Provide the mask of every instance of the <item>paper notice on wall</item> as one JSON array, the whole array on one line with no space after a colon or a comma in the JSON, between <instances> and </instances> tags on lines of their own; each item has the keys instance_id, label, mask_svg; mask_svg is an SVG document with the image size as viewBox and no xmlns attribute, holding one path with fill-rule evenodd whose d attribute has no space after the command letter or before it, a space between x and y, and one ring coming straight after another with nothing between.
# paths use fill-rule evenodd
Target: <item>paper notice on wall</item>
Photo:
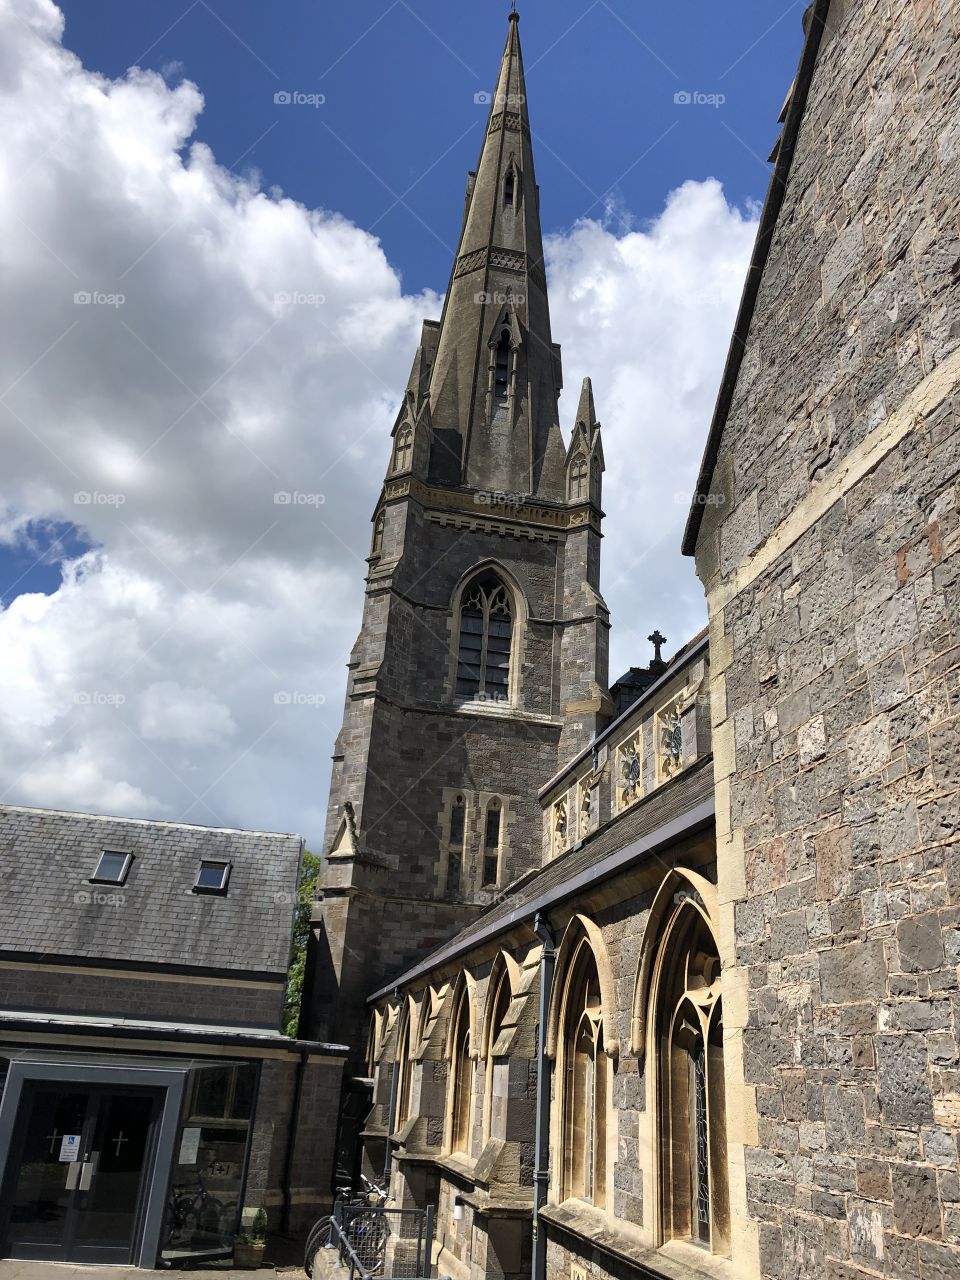
<instances>
[{"instance_id":1,"label":"paper notice on wall","mask_svg":"<svg viewBox=\"0 0 960 1280\"><path fill-rule=\"evenodd\" d=\"M183 1130L178 1162L181 1165L193 1165L197 1163L201 1134L201 1127L188 1127Z\"/></svg>"},{"instance_id":2,"label":"paper notice on wall","mask_svg":"<svg viewBox=\"0 0 960 1280\"><path fill-rule=\"evenodd\" d=\"M62 1136L59 1158L60 1162L75 1162L79 1159L81 1135L75 1134L67 1134Z\"/></svg>"}]
</instances>

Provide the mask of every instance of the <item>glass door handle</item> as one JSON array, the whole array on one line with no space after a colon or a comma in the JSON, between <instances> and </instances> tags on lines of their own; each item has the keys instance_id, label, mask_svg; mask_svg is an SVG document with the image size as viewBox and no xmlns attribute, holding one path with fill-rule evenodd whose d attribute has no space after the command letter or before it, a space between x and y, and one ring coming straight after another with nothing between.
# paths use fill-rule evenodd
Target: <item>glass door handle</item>
<instances>
[{"instance_id":1,"label":"glass door handle","mask_svg":"<svg viewBox=\"0 0 960 1280\"><path fill-rule=\"evenodd\" d=\"M79 1191L86 1191L90 1189L93 1177L96 1172L99 1159L99 1152L93 1151L90 1155L89 1159L84 1161L82 1165L79 1180Z\"/></svg>"},{"instance_id":2,"label":"glass door handle","mask_svg":"<svg viewBox=\"0 0 960 1280\"><path fill-rule=\"evenodd\" d=\"M69 1191L76 1190L82 1166L80 1162L75 1161L68 1164L67 1171L65 1189Z\"/></svg>"}]
</instances>

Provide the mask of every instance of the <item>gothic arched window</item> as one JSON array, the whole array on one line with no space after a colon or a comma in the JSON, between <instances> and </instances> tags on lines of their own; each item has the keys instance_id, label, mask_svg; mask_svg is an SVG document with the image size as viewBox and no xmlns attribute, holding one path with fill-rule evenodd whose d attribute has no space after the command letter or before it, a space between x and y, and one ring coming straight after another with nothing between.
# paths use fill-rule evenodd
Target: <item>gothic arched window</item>
<instances>
[{"instance_id":1,"label":"gothic arched window","mask_svg":"<svg viewBox=\"0 0 960 1280\"><path fill-rule=\"evenodd\" d=\"M397 1110L395 1126L398 1130L409 1117L410 1112L412 1085L412 1062L411 1058L412 1036L412 1020L408 1005L403 1016L403 1023L400 1030L397 1068L399 1075L397 1093Z\"/></svg>"},{"instance_id":2,"label":"gothic arched window","mask_svg":"<svg viewBox=\"0 0 960 1280\"><path fill-rule=\"evenodd\" d=\"M578 1198L603 1209L606 1199L606 1122L610 1093L610 1062L604 1051L599 973L592 949L584 939L579 945L569 969L563 1011L560 1069L562 1095L561 1126L563 1151L561 1178L561 1199Z\"/></svg>"},{"instance_id":3,"label":"gothic arched window","mask_svg":"<svg viewBox=\"0 0 960 1280\"><path fill-rule=\"evenodd\" d=\"M393 466L393 473L399 473L408 470L412 464L413 442L413 431L409 425L404 425L397 433L395 440Z\"/></svg>"},{"instance_id":4,"label":"gothic arched window","mask_svg":"<svg viewBox=\"0 0 960 1280\"><path fill-rule=\"evenodd\" d=\"M497 885L499 879L500 845L502 822L502 804L498 798L493 798L487 806L484 830L483 873L483 886Z\"/></svg>"},{"instance_id":5,"label":"gothic arched window","mask_svg":"<svg viewBox=\"0 0 960 1280\"><path fill-rule=\"evenodd\" d=\"M511 349L509 328L504 327L501 332L496 346L494 358L494 395L496 399L501 400L506 399L509 390Z\"/></svg>"},{"instance_id":6,"label":"gothic arched window","mask_svg":"<svg viewBox=\"0 0 960 1280\"><path fill-rule=\"evenodd\" d=\"M485 698L505 700L509 697L510 662L513 631L513 615L509 593L495 573L487 572L479 576L464 589L460 607L456 691L459 698Z\"/></svg>"},{"instance_id":7,"label":"gothic arched window","mask_svg":"<svg viewBox=\"0 0 960 1280\"><path fill-rule=\"evenodd\" d=\"M496 985L489 1028L485 1075L488 1094L489 1137L507 1139L507 1110L509 1103L509 1056L498 1052L498 1042L512 999L510 983L507 970L503 967Z\"/></svg>"},{"instance_id":8,"label":"gothic arched window","mask_svg":"<svg viewBox=\"0 0 960 1280\"><path fill-rule=\"evenodd\" d=\"M385 513L381 511L376 518L374 525L373 539L371 552L372 556L378 556L382 553L385 529Z\"/></svg>"},{"instance_id":9,"label":"gothic arched window","mask_svg":"<svg viewBox=\"0 0 960 1280\"><path fill-rule=\"evenodd\" d=\"M658 1025L661 1144L660 1150L664 1237L691 1239L717 1252L725 1252L729 1241L729 1206L723 1066L722 1010L720 994L720 962L714 938L698 909L685 906L670 933L660 965L664 980L659 999Z\"/></svg>"},{"instance_id":10,"label":"gothic arched window","mask_svg":"<svg viewBox=\"0 0 960 1280\"><path fill-rule=\"evenodd\" d=\"M454 1028L452 1040L451 1081L451 1137L450 1144L452 1152L468 1152L470 1147L474 1074L474 1066L471 1054L470 1019L470 998L466 982L462 982L454 1014Z\"/></svg>"},{"instance_id":11,"label":"gothic arched window","mask_svg":"<svg viewBox=\"0 0 960 1280\"><path fill-rule=\"evenodd\" d=\"M458 897L462 885L465 832L466 801L463 793L458 793L453 799L450 811L447 844L447 868L446 891L449 896Z\"/></svg>"},{"instance_id":12,"label":"gothic arched window","mask_svg":"<svg viewBox=\"0 0 960 1280\"><path fill-rule=\"evenodd\" d=\"M515 199L516 177L515 169L511 165L506 174L504 182L504 206L512 208L515 206Z\"/></svg>"},{"instance_id":13,"label":"gothic arched window","mask_svg":"<svg viewBox=\"0 0 960 1280\"><path fill-rule=\"evenodd\" d=\"M583 454L578 454L572 462L570 470L570 500L575 501L585 500L588 495L589 470L587 460Z\"/></svg>"}]
</instances>

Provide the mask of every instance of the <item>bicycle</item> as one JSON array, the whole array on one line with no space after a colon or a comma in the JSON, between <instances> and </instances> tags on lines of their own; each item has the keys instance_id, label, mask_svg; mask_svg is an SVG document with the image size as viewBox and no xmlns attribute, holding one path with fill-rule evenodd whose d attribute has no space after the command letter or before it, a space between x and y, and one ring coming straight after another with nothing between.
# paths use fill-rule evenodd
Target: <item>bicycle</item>
<instances>
[{"instance_id":1,"label":"bicycle","mask_svg":"<svg viewBox=\"0 0 960 1280\"><path fill-rule=\"evenodd\" d=\"M224 1212L224 1205L206 1189L202 1173L198 1171L195 1181L188 1183L176 1184L172 1187L168 1209L169 1217L168 1239L172 1242L176 1242L199 1231L206 1231L219 1235Z\"/></svg>"},{"instance_id":2,"label":"bicycle","mask_svg":"<svg viewBox=\"0 0 960 1280\"><path fill-rule=\"evenodd\" d=\"M357 1255L371 1254L375 1265L369 1269L375 1274L382 1268L385 1256L388 1230L382 1214L371 1211L385 1206L388 1193L361 1174L362 1189L357 1190L347 1187L337 1188L335 1204L343 1210L360 1208L366 1211L351 1216L345 1230ZM304 1268L306 1275L312 1279L314 1262L319 1251L330 1245L332 1232L331 1227L334 1217L332 1213L321 1218L316 1222L308 1235L305 1247Z\"/></svg>"}]
</instances>

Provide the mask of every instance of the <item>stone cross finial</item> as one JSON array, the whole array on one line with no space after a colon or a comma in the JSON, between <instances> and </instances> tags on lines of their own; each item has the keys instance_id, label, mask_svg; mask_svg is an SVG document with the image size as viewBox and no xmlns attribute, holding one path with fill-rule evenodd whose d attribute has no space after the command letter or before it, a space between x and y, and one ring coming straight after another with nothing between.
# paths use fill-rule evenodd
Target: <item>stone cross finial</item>
<instances>
[{"instance_id":1,"label":"stone cross finial","mask_svg":"<svg viewBox=\"0 0 960 1280\"><path fill-rule=\"evenodd\" d=\"M663 636L657 628L647 639L655 646L655 652L654 663L660 666L663 662L661 654L661 647L667 642L667 637Z\"/></svg>"}]
</instances>

